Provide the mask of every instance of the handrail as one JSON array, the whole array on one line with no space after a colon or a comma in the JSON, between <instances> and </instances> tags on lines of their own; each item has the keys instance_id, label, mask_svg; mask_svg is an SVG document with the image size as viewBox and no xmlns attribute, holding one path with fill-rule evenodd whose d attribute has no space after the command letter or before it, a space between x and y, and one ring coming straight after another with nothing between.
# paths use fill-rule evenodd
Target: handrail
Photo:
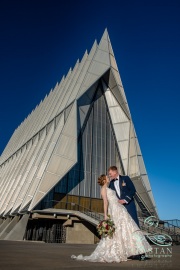
<instances>
[{"instance_id":1,"label":"handrail","mask_svg":"<svg viewBox=\"0 0 180 270\"><path fill-rule=\"evenodd\" d=\"M43 202L43 208L52 207L56 209L60 209L71 210L78 211L84 214L85 214L90 217L95 219L95 220L99 221L103 220L103 214L96 212L93 211L81 205L71 202L64 202L53 200L47 202Z\"/></svg>"},{"instance_id":2,"label":"handrail","mask_svg":"<svg viewBox=\"0 0 180 270\"><path fill-rule=\"evenodd\" d=\"M163 220L164 222L169 224L170 225L174 226L180 229L180 220L176 219L172 220ZM175 222L176 225L174 225Z\"/></svg>"}]
</instances>

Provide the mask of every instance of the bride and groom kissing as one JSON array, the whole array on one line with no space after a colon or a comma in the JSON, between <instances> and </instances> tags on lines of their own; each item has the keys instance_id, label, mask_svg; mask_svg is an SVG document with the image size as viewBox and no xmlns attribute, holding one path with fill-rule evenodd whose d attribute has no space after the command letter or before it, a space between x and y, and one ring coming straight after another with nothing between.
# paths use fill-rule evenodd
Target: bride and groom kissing
<instances>
[{"instance_id":1,"label":"bride and groom kissing","mask_svg":"<svg viewBox=\"0 0 180 270\"><path fill-rule=\"evenodd\" d=\"M150 251L153 249L149 244L141 231L139 227L139 223L135 204L134 197L136 190L132 181L128 176L119 175L118 170L116 166L111 166L108 170L108 176L102 174L98 179L98 183L101 187L101 195L103 200L104 210L104 220L108 219L109 214L114 223L116 228L112 238L108 237L102 238L93 252L90 256L84 256L81 254L77 256L73 255L71 257L72 259L95 262L118 262L126 261L132 259L145 260L145 253Z\"/></svg>"}]
</instances>

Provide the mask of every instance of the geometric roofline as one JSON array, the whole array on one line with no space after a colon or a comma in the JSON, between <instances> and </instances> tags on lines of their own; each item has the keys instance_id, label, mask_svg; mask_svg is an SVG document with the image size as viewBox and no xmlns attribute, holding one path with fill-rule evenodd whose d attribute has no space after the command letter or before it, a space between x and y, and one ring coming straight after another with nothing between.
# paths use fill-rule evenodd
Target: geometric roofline
<instances>
[{"instance_id":1,"label":"geometric roofline","mask_svg":"<svg viewBox=\"0 0 180 270\"><path fill-rule=\"evenodd\" d=\"M0 158L0 179L1 183L0 190L1 197L0 202L0 214L7 213L15 211L19 206L21 211L28 203L30 212L42 199L77 162L77 141L78 135L77 112L79 109L79 100L85 96L87 100L91 101L92 97L88 93L88 89L96 89L98 83L100 82L102 86L118 147L119 152L121 157L123 172L131 177L136 187L139 196L149 211L157 215L157 211L150 184L144 163L137 136L135 130L124 90L107 30L106 28L99 44L95 41L89 53L86 51L81 61L77 61L73 69L70 69L66 77L63 77L60 83L55 86L50 92L21 124L15 131ZM42 144L47 146L41 158L36 157L36 146L41 147L38 143L40 135ZM89 106L82 106L80 111L82 124L89 110ZM23 162L27 163L23 176L21 169L24 165ZM49 132L47 136L43 133L45 127ZM35 159L39 167L34 167ZM11 170L6 174L10 165ZM54 131L54 125L56 125L56 129ZM21 166L17 167L17 162ZM12 174L11 178L7 177ZM17 171L13 171L16 167Z\"/></svg>"}]
</instances>

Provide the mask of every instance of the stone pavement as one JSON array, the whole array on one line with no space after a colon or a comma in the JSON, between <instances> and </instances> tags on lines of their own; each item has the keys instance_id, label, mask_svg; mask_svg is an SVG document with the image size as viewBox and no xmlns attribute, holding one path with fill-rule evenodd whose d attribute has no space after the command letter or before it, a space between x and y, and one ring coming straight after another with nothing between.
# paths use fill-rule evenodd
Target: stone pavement
<instances>
[{"instance_id":1,"label":"stone pavement","mask_svg":"<svg viewBox=\"0 0 180 270\"><path fill-rule=\"evenodd\" d=\"M73 244L49 244L41 242L19 241L6 241L0 240L0 270L48 270L71 269L86 269L93 270L97 269L101 270L108 269L119 269L124 270L131 269L135 270L140 269L156 269L160 270L162 269L167 270L180 269L180 246L167 247L163 247L153 246L153 250L152 254L149 254L149 259L145 261L137 261L133 260L116 264L118 263L95 263L75 261L70 258L72 254L76 255L81 254L86 255L90 255L96 246L97 245Z\"/></svg>"}]
</instances>

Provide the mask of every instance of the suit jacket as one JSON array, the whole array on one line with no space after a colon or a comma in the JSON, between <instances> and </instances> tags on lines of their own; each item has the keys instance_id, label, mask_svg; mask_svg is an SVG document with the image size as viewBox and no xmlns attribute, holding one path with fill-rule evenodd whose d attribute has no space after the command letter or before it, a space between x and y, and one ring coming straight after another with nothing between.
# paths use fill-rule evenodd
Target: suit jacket
<instances>
[{"instance_id":1,"label":"suit jacket","mask_svg":"<svg viewBox=\"0 0 180 270\"><path fill-rule=\"evenodd\" d=\"M116 194L119 199L125 199L128 203L128 204L133 200L134 200L133 198L136 192L136 190L132 181L129 176L121 176L120 174L119 178L119 181L120 193L121 193L119 198L119 196L116 191L114 184L115 181L118 181L118 180L111 180L109 187L110 188L113 190L115 190Z\"/></svg>"}]
</instances>

